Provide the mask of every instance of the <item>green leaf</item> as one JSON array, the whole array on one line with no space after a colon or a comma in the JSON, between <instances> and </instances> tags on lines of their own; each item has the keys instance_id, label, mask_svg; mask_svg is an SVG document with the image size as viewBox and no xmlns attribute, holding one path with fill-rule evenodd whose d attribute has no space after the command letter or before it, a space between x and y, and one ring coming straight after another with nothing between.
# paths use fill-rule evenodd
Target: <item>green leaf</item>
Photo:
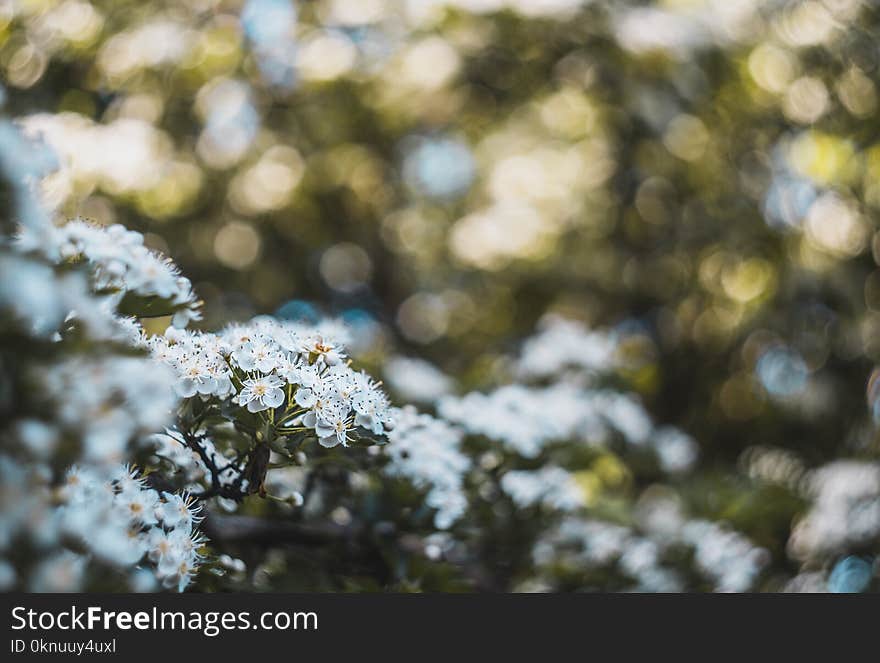
<instances>
[{"instance_id":1,"label":"green leaf","mask_svg":"<svg viewBox=\"0 0 880 663\"><path fill-rule=\"evenodd\" d=\"M167 316L172 315L182 307L173 303L171 299L152 296L148 297L131 292L127 292L124 296L118 307L118 312L123 315L127 315L142 318L150 318Z\"/></svg>"}]
</instances>

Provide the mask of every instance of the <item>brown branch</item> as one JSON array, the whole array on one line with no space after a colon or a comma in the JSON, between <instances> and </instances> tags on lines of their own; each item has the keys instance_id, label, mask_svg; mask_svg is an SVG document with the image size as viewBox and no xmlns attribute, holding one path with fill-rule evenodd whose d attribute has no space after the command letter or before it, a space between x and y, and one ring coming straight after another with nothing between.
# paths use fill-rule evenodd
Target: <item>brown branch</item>
<instances>
[{"instance_id":1,"label":"brown branch","mask_svg":"<svg viewBox=\"0 0 880 663\"><path fill-rule=\"evenodd\" d=\"M244 477L244 471L237 465L237 461L231 461L220 469L201 444L201 436L184 431L181 432L187 446L197 454L207 468L210 475L211 487L199 493L193 493L192 496L197 499L202 500L212 497L221 497L240 501L249 494L241 488ZM236 480L230 484L221 483L220 475L231 468L238 473Z\"/></svg>"}]
</instances>

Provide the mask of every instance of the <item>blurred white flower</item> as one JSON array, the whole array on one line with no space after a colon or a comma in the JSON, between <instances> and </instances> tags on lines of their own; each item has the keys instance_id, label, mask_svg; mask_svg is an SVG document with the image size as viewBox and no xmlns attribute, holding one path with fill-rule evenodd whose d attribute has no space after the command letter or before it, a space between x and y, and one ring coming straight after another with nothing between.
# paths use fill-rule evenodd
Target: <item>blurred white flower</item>
<instances>
[{"instance_id":1,"label":"blurred white flower","mask_svg":"<svg viewBox=\"0 0 880 663\"><path fill-rule=\"evenodd\" d=\"M419 414L411 405L394 411L395 426L388 435L389 443L384 449L390 460L383 471L390 476L408 478L418 488L426 490L426 504L436 510L434 520L436 526L441 529L448 529L467 511L468 502L463 485L464 476L471 467L471 460L458 449L463 436L460 430L427 414Z\"/></svg>"},{"instance_id":2,"label":"blurred white flower","mask_svg":"<svg viewBox=\"0 0 880 663\"><path fill-rule=\"evenodd\" d=\"M384 371L384 376L392 390L408 401L420 403L431 403L452 392L453 380L443 373L429 362L419 359L400 356L392 356L385 362Z\"/></svg>"},{"instance_id":3,"label":"blurred white flower","mask_svg":"<svg viewBox=\"0 0 880 663\"><path fill-rule=\"evenodd\" d=\"M545 466L538 470L530 471L509 471L501 477L501 487L511 498L518 507L525 508L541 503L551 509L562 511L571 511L579 508L585 504L583 492L569 472L559 467Z\"/></svg>"}]
</instances>

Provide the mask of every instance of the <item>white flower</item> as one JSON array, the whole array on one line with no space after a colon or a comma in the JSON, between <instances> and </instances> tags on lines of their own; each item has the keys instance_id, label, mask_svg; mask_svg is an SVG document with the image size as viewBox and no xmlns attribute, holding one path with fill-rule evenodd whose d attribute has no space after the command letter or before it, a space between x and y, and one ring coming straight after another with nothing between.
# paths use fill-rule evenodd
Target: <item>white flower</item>
<instances>
[{"instance_id":1,"label":"white flower","mask_svg":"<svg viewBox=\"0 0 880 663\"><path fill-rule=\"evenodd\" d=\"M161 558L157 568L157 574L161 580L164 587L169 588L176 588L178 592L182 592L191 581L191 576L195 573L197 566L194 558L179 551L173 551L173 552Z\"/></svg>"},{"instance_id":2,"label":"white flower","mask_svg":"<svg viewBox=\"0 0 880 663\"><path fill-rule=\"evenodd\" d=\"M33 573L30 583L30 591L38 593L57 592L69 592L80 591L82 580L86 570L87 558L69 551L61 551L44 560L39 564Z\"/></svg>"},{"instance_id":3,"label":"white flower","mask_svg":"<svg viewBox=\"0 0 880 663\"><path fill-rule=\"evenodd\" d=\"M248 371L257 370L264 373L270 373L275 369L280 357L280 353L274 348L272 343L262 339L245 342L235 349L232 356L241 369Z\"/></svg>"},{"instance_id":4,"label":"white flower","mask_svg":"<svg viewBox=\"0 0 880 663\"><path fill-rule=\"evenodd\" d=\"M68 505L88 500L91 495L100 490L101 483L97 476L88 470L74 465L69 468L65 476L65 481L60 491L62 497Z\"/></svg>"},{"instance_id":5,"label":"white flower","mask_svg":"<svg viewBox=\"0 0 880 663\"><path fill-rule=\"evenodd\" d=\"M258 378L245 380L242 389L237 398L239 405L246 406L249 412L255 413L280 406L284 400L285 396L282 388L284 384L277 376L269 375Z\"/></svg>"},{"instance_id":6,"label":"white flower","mask_svg":"<svg viewBox=\"0 0 880 663\"><path fill-rule=\"evenodd\" d=\"M330 444L332 435L338 440L334 444L346 443L352 426L367 428L374 435L383 435L392 424L387 397L367 374L354 372L342 359L345 351L334 336L345 331L338 325L326 323L318 327L310 327L299 323L283 322L267 317L257 317L249 323L230 326L219 334L168 329L163 337L155 337L146 342L154 358L172 367L177 376L176 391L181 397L190 398L197 396L226 398L235 392L233 378L239 370L252 375L238 377L244 380L243 387L233 400L254 413L281 405L285 400L284 383L297 387L292 398L299 407L313 412L315 418L309 425L313 427L321 420L323 444ZM331 418L320 416L327 404L341 410ZM354 420L349 422L349 413L353 408L357 411ZM267 375L254 377L252 373L257 371ZM294 417L284 423L294 423Z\"/></svg>"},{"instance_id":7,"label":"white flower","mask_svg":"<svg viewBox=\"0 0 880 663\"><path fill-rule=\"evenodd\" d=\"M591 332L583 324L550 314L540 321L541 331L525 342L516 369L522 377L543 377L560 374L564 369L569 367L592 371L606 372L615 366L617 343L610 335L600 332Z\"/></svg>"},{"instance_id":8,"label":"white flower","mask_svg":"<svg viewBox=\"0 0 880 663\"><path fill-rule=\"evenodd\" d=\"M313 407L316 403L320 394L325 392L324 386L317 368L313 366L306 366L299 370L296 380L299 386L294 397L296 403L302 407L309 408Z\"/></svg>"},{"instance_id":9,"label":"white flower","mask_svg":"<svg viewBox=\"0 0 880 663\"><path fill-rule=\"evenodd\" d=\"M235 388L231 379L231 375L224 365L216 364L216 363L209 366L207 370L209 375L213 380L214 388L210 393L219 397L224 398L235 392Z\"/></svg>"},{"instance_id":10,"label":"white flower","mask_svg":"<svg viewBox=\"0 0 880 663\"><path fill-rule=\"evenodd\" d=\"M293 355L289 353L281 353L276 364L275 372L281 377L291 384L297 384L300 378L300 374L303 368L302 363Z\"/></svg>"},{"instance_id":11,"label":"white flower","mask_svg":"<svg viewBox=\"0 0 880 663\"><path fill-rule=\"evenodd\" d=\"M314 410L307 413L303 418L304 425L314 428L320 444L325 447L333 447L339 444L346 445L349 440L348 433L351 429L354 420L348 417L349 405L343 400L339 398L332 398L325 401L317 401Z\"/></svg>"},{"instance_id":12,"label":"white flower","mask_svg":"<svg viewBox=\"0 0 880 663\"><path fill-rule=\"evenodd\" d=\"M434 521L436 528L445 529L449 527L465 513L469 501L463 491L463 478L472 465L470 459L461 452L459 448L463 435L461 430L426 414L419 414L412 405L392 412L396 425L388 435L390 443L382 449L389 456L389 462L383 470L390 476L408 478L416 487L427 490L426 503L436 510Z\"/></svg>"},{"instance_id":13,"label":"white flower","mask_svg":"<svg viewBox=\"0 0 880 663\"><path fill-rule=\"evenodd\" d=\"M340 363L344 359L345 355L341 347L331 340L321 335L314 335L302 344L301 350L306 356L315 355L318 361L322 362L328 366L334 366Z\"/></svg>"},{"instance_id":14,"label":"white flower","mask_svg":"<svg viewBox=\"0 0 880 663\"><path fill-rule=\"evenodd\" d=\"M181 367L183 373L175 385L175 393L184 398L193 397L196 393L209 394L217 390L217 380L211 373L204 357L197 354L185 360Z\"/></svg>"},{"instance_id":15,"label":"white flower","mask_svg":"<svg viewBox=\"0 0 880 663\"><path fill-rule=\"evenodd\" d=\"M120 567L133 566L145 557L156 566L156 576L163 580L173 577L165 586L185 587L200 560L198 549L205 539L194 529L201 506L190 497L167 493L160 494L146 486L144 481L130 466L120 466L108 474L108 481L73 468L68 474L69 480L62 494L67 502L56 511L65 535L77 538L86 549L101 560Z\"/></svg>"},{"instance_id":16,"label":"white flower","mask_svg":"<svg viewBox=\"0 0 880 663\"><path fill-rule=\"evenodd\" d=\"M158 514L164 526L172 528L182 527L189 531L194 523L202 519L197 514L201 510L201 506L195 500L188 496L182 496L165 492L163 495L164 503L158 508Z\"/></svg>"},{"instance_id":17,"label":"white flower","mask_svg":"<svg viewBox=\"0 0 880 663\"><path fill-rule=\"evenodd\" d=\"M713 522L702 520L693 520L684 525L681 535L682 540L694 547L694 557L698 567L716 582L716 591L727 592L743 592L750 589L755 579L769 560L769 556L766 550L756 547L743 535Z\"/></svg>"},{"instance_id":18,"label":"white flower","mask_svg":"<svg viewBox=\"0 0 880 663\"><path fill-rule=\"evenodd\" d=\"M315 427L316 432L319 436L318 440L321 445L325 447L331 448L339 444L346 446L349 440L348 433L351 429L352 424L352 420L339 417L329 422L318 422Z\"/></svg>"},{"instance_id":19,"label":"white flower","mask_svg":"<svg viewBox=\"0 0 880 663\"><path fill-rule=\"evenodd\" d=\"M197 531L192 531L182 528L175 528L169 533L169 537L175 549L194 559L198 559L200 557L198 553L198 548L205 543L206 539Z\"/></svg>"},{"instance_id":20,"label":"white flower","mask_svg":"<svg viewBox=\"0 0 880 663\"><path fill-rule=\"evenodd\" d=\"M85 458L99 466L108 467L124 460L124 451L134 434L154 432L169 424L177 401L173 388L175 378L170 369L148 358L112 357L73 357L53 366L40 376L48 399L54 404L58 425L80 435L84 442Z\"/></svg>"},{"instance_id":21,"label":"white flower","mask_svg":"<svg viewBox=\"0 0 880 663\"><path fill-rule=\"evenodd\" d=\"M154 562L159 563L175 552L174 544L169 535L163 528L152 528L149 532L146 538L148 554L149 559Z\"/></svg>"},{"instance_id":22,"label":"white flower","mask_svg":"<svg viewBox=\"0 0 880 663\"><path fill-rule=\"evenodd\" d=\"M838 555L851 548L862 546L880 536L880 463L850 459L844 459L831 462L808 473L802 482L806 497L812 501L809 511L795 526L788 543L789 550L794 557L806 560Z\"/></svg>"},{"instance_id":23,"label":"white flower","mask_svg":"<svg viewBox=\"0 0 880 663\"><path fill-rule=\"evenodd\" d=\"M125 526L122 522L111 515L109 519L101 522L88 533L88 546L96 556L108 563L123 567L135 564L141 560L147 550L146 538L141 534L140 526Z\"/></svg>"},{"instance_id":24,"label":"white flower","mask_svg":"<svg viewBox=\"0 0 880 663\"><path fill-rule=\"evenodd\" d=\"M149 489L120 493L118 499L122 507L122 511L134 522L145 525L151 525L157 523L156 513L156 509L159 504L159 497L156 491Z\"/></svg>"},{"instance_id":25,"label":"white flower","mask_svg":"<svg viewBox=\"0 0 880 663\"><path fill-rule=\"evenodd\" d=\"M355 424L364 427L376 435L382 434L384 428L383 424L390 419L390 405L385 394L372 386L356 393L352 398L352 406L356 413Z\"/></svg>"},{"instance_id":26,"label":"white flower","mask_svg":"<svg viewBox=\"0 0 880 663\"><path fill-rule=\"evenodd\" d=\"M143 246L143 237L138 233L130 231L119 225L103 227L75 219L58 229L59 253L66 258L83 257L93 266L96 284L99 289L117 290L123 293L132 292L145 297L157 297L171 302L175 307L172 323L177 327L183 327L191 320L201 319L199 308L201 304L194 295L190 281L181 276L176 266L169 260Z\"/></svg>"},{"instance_id":27,"label":"white flower","mask_svg":"<svg viewBox=\"0 0 880 663\"><path fill-rule=\"evenodd\" d=\"M39 342L21 362L30 372L20 376L34 391L24 395L24 414L39 404L42 420L53 422L51 427L15 415L8 423L14 448L0 454L0 547L7 552L16 544L33 557L17 568L17 579L0 578L0 582L38 591L79 591L86 588L86 566L92 558L121 567L144 564L150 533L162 528L155 514L162 501L130 467L116 465L131 456L133 440L169 425L179 401L174 392L179 363L195 355L191 346L178 349L172 335L162 344L148 340L137 321L118 315L120 303L160 297L173 309L176 325L200 316L190 282L179 275L175 266L143 246L143 236L118 226L104 228L76 221L57 229L38 196L41 192L39 178L48 171L49 161L38 148L24 144L11 124L0 119L0 178L9 203L0 246L0 312L15 333ZM54 490L53 479L60 457L74 454L79 466L70 469L63 484ZM121 345L165 354L164 360L141 356L121 349ZM9 237L13 222L22 226L20 238ZM85 553L55 552L69 543ZM80 444L66 444L54 454L55 438ZM50 351L39 351L47 342L58 344ZM84 263L80 266L60 264L67 261ZM7 575L0 559L0 575ZM199 560L193 553L191 566Z\"/></svg>"},{"instance_id":28,"label":"white flower","mask_svg":"<svg viewBox=\"0 0 880 663\"><path fill-rule=\"evenodd\" d=\"M518 507L525 508L540 503L549 508L564 511L573 511L584 505L584 494L570 473L560 467L546 466L536 471L509 471L501 478L501 487L511 498Z\"/></svg>"},{"instance_id":29,"label":"white flower","mask_svg":"<svg viewBox=\"0 0 880 663\"><path fill-rule=\"evenodd\" d=\"M139 477L136 469L129 465L122 465L116 472L112 474L114 484L117 491L123 495L132 495L144 490L146 486L145 480L141 477Z\"/></svg>"},{"instance_id":30,"label":"white flower","mask_svg":"<svg viewBox=\"0 0 880 663\"><path fill-rule=\"evenodd\" d=\"M692 438L676 428L670 427L664 427L655 431L651 443L656 452L662 469L672 473L686 471L692 467L698 457L698 448L696 443Z\"/></svg>"}]
</instances>

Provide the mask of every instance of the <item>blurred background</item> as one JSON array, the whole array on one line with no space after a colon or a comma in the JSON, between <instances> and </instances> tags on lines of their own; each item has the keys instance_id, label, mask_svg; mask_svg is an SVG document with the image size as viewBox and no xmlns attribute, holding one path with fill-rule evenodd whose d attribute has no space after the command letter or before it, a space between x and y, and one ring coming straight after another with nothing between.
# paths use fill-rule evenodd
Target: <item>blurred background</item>
<instances>
[{"instance_id":1,"label":"blurred background","mask_svg":"<svg viewBox=\"0 0 880 663\"><path fill-rule=\"evenodd\" d=\"M64 167L47 182L47 195L62 215L122 224L145 233L149 245L174 257L205 302L205 329L263 312L291 318L338 314L360 330L367 362L395 350L430 361L471 388L484 385L500 357L551 311L620 333L628 359L624 378L658 422L678 425L700 442L701 468L687 488L706 513L725 518L781 559L798 502L787 492L808 469L838 458L877 459L872 373L880 351L880 242L875 215L880 202L880 123L877 118L880 17L876 3L855 0L670 0L619 2L571 0L181 0L173 1L0 0L0 67L8 112L55 147Z\"/></svg>"}]
</instances>

